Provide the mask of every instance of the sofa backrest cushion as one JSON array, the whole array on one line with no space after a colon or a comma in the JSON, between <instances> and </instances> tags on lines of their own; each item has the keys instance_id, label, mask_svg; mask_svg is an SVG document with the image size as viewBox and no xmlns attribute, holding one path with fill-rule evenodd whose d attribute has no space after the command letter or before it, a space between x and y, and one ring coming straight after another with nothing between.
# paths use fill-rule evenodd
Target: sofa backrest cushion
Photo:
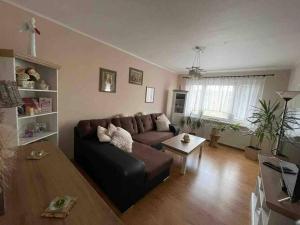
<instances>
[{"instance_id":1,"label":"sofa backrest cushion","mask_svg":"<svg viewBox=\"0 0 300 225\"><path fill-rule=\"evenodd\" d=\"M156 125L156 121L158 116L162 115L162 113L152 113L151 115L150 113L154 126L155 131L157 129Z\"/></svg>"},{"instance_id":2,"label":"sofa backrest cushion","mask_svg":"<svg viewBox=\"0 0 300 225\"><path fill-rule=\"evenodd\" d=\"M138 129L136 119L133 117L120 117L118 118L113 118L111 121L115 126L120 127L124 129L130 133L131 135L136 134L138 133Z\"/></svg>"},{"instance_id":3,"label":"sofa backrest cushion","mask_svg":"<svg viewBox=\"0 0 300 225\"><path fill-rule=\"evenodd\" d=\"M150 114L148 115L137 116L135 117L137 122L138 128L140 133L143 133L149 131L154 130L154 124Z\"/></svg>"},{"instance_id":4,"label":"sofa backrest cushion","mask_svg":"<svg viewBox=\"0 0 300 225\"><path fill-rule=\"evenodd\" d=\"M83 138L93 137L97 135L97 127L100 126L106 128L107 128L110 123L111 123L111 119L96 119L92 120L82 120L78 123L77 127L79 134L80 137Z\"/></svg>"}]
</instances>

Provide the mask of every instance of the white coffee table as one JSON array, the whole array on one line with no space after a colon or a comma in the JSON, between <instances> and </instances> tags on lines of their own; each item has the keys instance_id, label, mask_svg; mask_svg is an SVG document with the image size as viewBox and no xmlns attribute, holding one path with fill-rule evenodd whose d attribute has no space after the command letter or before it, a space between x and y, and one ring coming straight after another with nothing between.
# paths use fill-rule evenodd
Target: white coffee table
<instances>
[{"instance_id":1,"label":"white coffee table","mask_svg":"<svg viewBox=\"0 0 300 225\"><path fill-rule=\"evenodd\" d=\"M181 156L182 156L182 160L181 173L184 175L186 172L186 165L187 157L193 152L199 150L199 158L201 158L203 146L206 139L197 136L191 135L189 134L190 139L190 143L184 143L180 140L183 140L183 135L184 137L185 133L182 133L163 142L162 143L166 150L170 151Z\"/></svg>"}]
</instances>

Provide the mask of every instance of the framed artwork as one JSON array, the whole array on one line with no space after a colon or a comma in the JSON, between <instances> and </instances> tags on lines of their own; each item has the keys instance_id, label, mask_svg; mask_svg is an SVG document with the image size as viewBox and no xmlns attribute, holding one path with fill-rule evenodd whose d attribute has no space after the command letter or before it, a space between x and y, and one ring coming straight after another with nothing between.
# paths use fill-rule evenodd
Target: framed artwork
<instances>
[{"instance_id":1,"label":"framed artwork","mask_svg":"<svg viewBox=\"0 0 300 225\"><path fill-rule=\"evenodd\" d=\"M100 93L101 92L116 93L116 80L117 72L115 71L110 70L102 68L100 68L99 88Z\"/></svg>"},{"instance_id":2,"label":"framed artwork","mask_svg":"<svg viewBox=\"0 0 300 225\"><path fill-rule=\"evenodd\" d=\"M142 85L143 83L143 72L144 71L140 70L130 67L129 70L129 83L138 85Z\"/></svg>"},{"instance_id":3,"label":"framed artwork","mask_svg":"<svg viewBox=\"0 0 300 225\"><path fill-rule=\"evenodd\" d=\"M155 88L153 87L146 87L145 102L148 103L154 103Z\"/></svg>"}]
</instances>

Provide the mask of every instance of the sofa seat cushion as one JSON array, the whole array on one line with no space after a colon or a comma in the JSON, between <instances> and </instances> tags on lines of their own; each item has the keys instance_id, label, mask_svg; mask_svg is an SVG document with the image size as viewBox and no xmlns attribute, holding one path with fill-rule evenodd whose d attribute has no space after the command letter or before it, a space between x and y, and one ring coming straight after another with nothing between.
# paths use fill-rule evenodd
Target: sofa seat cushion
<instances>
[{"instance_id":1,"label":"sofa seat cushion","mask_svg":"<svg viewBox=\"0 0 300 225\"><path fill-rule=\"evenodd\" d=\"M133 140L147 145L155 145L160 143L174 136L172 132L165 132L153 131L149 131L147 132L134 135L133 136Z\"/></svg>"},{"instance_id":2,"label":"sofa seat cushion","mask_svg":"<svg viewBox=\"0 0 300 225\"><path fill-rule=\"evenodd\" d=\"M169 169L171 165L173 160L171 156L168 155L163 152L158 151L147 145L141 143L135 142L133 142L133 145L132 154L135 158L144 162L145 164L145 168L147 176L147 179L150 180L154 178L164 171Z\"/></svg>"}]
</instances>

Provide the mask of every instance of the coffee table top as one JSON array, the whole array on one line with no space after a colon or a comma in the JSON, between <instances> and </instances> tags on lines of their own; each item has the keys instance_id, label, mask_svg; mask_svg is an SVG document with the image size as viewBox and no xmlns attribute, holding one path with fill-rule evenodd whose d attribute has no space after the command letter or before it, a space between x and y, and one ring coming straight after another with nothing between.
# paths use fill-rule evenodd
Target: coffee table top
<instances>
[{"instance_id":1,"label":"coffee table top","mask_svg":"<svg viewBox=\"0 0 300 225\"><path fill-rule=\"evenodd\" d=\"M191 153L201 145L205 142L206 138L205 140L204 138L192 135L189 134L190 140L190 142L188 143L184 143L180 140L183 140L183 135L184 137L185 133L182 133L163 142L162 143L164 146L180 153L183 154L187 155Z\"/></svg>"}]
</instances>

